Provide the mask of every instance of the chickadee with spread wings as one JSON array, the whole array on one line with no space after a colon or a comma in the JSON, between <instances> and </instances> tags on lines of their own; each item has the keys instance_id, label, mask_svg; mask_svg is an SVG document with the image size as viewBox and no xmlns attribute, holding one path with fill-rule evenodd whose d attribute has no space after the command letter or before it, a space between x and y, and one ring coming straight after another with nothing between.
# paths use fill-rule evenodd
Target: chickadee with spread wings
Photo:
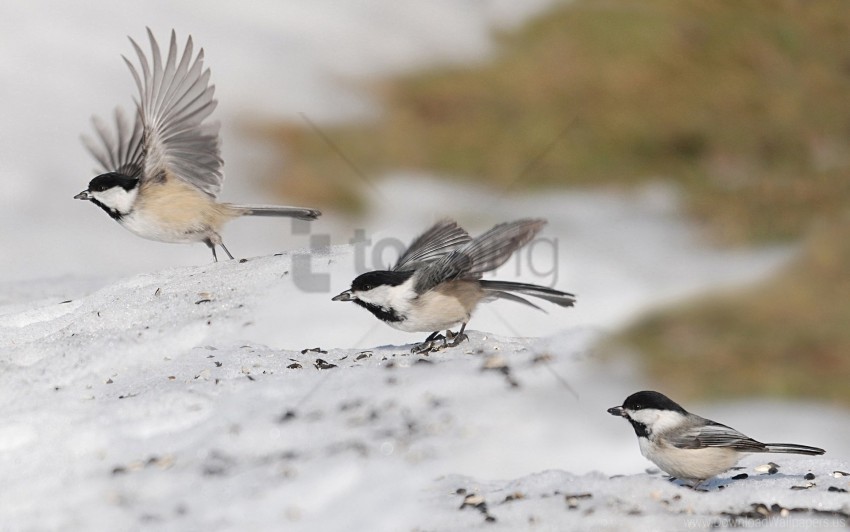
<instances>
[{"instance_id":1,"label":"chickadee with spread wings","mask_svg":"<svg viewBox=\"0 0 850 532\"><path fill-rule=\"evenodd\" d=\"M688 412L679 405L661 393L653 391L641 391L629 396L622 405L608 409L609 414L624 417L634 428L642 455L673 477L687 481L694 487L706 480L726 471L735 466L744 453L783 453L809 455L821 455L825 453L823 449L802 445L778 443L762 443L747 436L732 428Z\"/></svg>"},{"instance_id":2,"label":"chickadee with spread wings","mask_svg":"<svg viewBox=\"0 0 850 532\"><path fill-rule=\"evenodd\" d=\"M203 242L210 248L216 261L216 246L220 246L229 257L234 258L224 245L220 235L221 227L231 219L242 216L275 216L314 220L322 213L309 208L221 203L216 201L223 179L218 122L205 121L217 106L209 69L203 70L203 49L193 59L193 44L190 36L181 55L178 51L176 36L172 30L167 58L163 60L156 40L148 28L152 53L149 60L136 42L130 39L140 62L139 70L125 57L139 92L135 116L128 120L119 107L115 114L115 132L96 116L93 120L98 141L83 136L85 145L100 165L102 173L91 180L88 189L76 195L75 199L91 201L130 231L143 238L172 243Z\"/></svg>"},{"instance_id":3,"label":"chickadee with spread wings","mask_svg":"<svg viewBox=\"0 0 850 532\"><path fill-rule=\"evenodd\" d=\"M467 337L463 332L478 302L500 298L525 304L541 310L534 304L517 294L536 297L564 307L571 307L576 300L572 294L533 284L480 279L484 273L494 270L506 262L514 252L530 241L547 222L541 219L524 219L513 222L499 224L473 240L455 221L447 220L439 222L413 241L391 270L367 272L357 277L352 283L351 288L334 297L333 301L351 301L365 308L378 318L394 328L408 332L433 332L424 342L413 347L412 352L426 352L437 348L436 341L443 340L443 346L454 347ZM454 336L449 329L458 325L462 326ZM444 329L451 342L439 334Z\"/></svg>"}]
</instances>

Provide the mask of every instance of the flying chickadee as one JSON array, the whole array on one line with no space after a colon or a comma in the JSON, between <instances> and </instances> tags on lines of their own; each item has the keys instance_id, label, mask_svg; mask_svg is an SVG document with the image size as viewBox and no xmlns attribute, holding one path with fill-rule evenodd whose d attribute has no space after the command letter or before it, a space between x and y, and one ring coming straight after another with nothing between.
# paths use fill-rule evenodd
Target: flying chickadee
<instances>
[{"instance_id":1,"label":"flying chickadee","mask_svg":"<svg viewBox=\"0 0 850 532\"><path fill-rule=\"evenodd\" d=\"M91 180L87 189L74 198L91 201L130 231L143 238L172 243L203 242L210 248L217 262L215 246L220 246L229 257L234 258L221 241L220 230L227 221L240 216L277 216L313 220L321 214L318 210L294 207L231 204L216 201L223 179L218 122L205 122L217 105L209 69L203 70L203 49L193 58L193 44L190 36L179 58L175 32L172 30L167 59L163 61L158 44L148 28L152 54L149 61L136 42L130 39L140 62L139 70L125 57L139 92L135 116L129 120L119 107L115 113L115 132L96 116L93 121L99 142L84 136L83 141L104 172Z\"/></svg>"},{"instance_id":2,"label":"flying chickadee","mask_svg":"<svg viewBox=\"0 0 850 532\"><path fill-rule=\"evenodd\" d=\"M608 409L609 414L623 417L630 422L636 433L642 455L654 463L662 470L676 478L688 481L695 487L705 480L731 469L745 453L782 453L812 455L821 455L826 452L822 449L803 445L776 443L761 443L727 426L688 412L679 405L661 393L653 391L641 391L629 396L622 405Z\"/></svg>"},{"instance_id":3,"label":"flying chickadee","mask_svg":"<svg viewBox=\"0 0 850 532\"><path fill-rule=\"evenodd\" d=\"M394 328L408 332L433 332L424 342L413 347L412 352L426 352L436 348L434 341L442 339L444 346L454 347L466 338L464 331L473 311L481 300L505 299L540 308L517 294L537 297L564 307L571 307L575 301L574 295L538 285L505 281L481 280L482 275L503 265L515 251L530 241L547 221L540 219L524 219L513 222L499 224L473 240L455 221L447 220L439 222L413 241L391 270L364 273L352 281L351 288L334 297L333 301L351 301L365 308L378 318ZM437 336L443 329L452 342ZM458 325L462 326L456 336L449 329Z\"/></svg>"}]
</instances>

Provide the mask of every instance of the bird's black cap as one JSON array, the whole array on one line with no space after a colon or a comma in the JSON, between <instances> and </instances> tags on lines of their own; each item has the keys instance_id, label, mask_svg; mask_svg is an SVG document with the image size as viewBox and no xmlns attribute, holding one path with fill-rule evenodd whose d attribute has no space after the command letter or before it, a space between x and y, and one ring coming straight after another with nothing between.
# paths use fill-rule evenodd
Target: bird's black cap
<instances>
[{"instance_id":1,"label":"bird's black cap","mask_svg":"<svg viewBox=\"0 0 850 532\"><path fill-rule=\"evenodd\" d=\"M388 285L389 286L396 286L402 284L413 275L413 271L373 271L362 274L352 281L351 289L354 291L367 291L378 286Z\"/></svg>"},{"instance_id":2,"label":"bird's black cap","mask_svg":"<svg viewBox=\"0 0 850 532\"><path fill-rule=\"evenodd\" d=\"M127 176L123 174L115 172L109 172L97 176L90 181L88 190L94 192L100 192L114 187L119 186L129 191L133 189L138 184L138 179L133 177Z\"/></svg>"},{"instance_id":3,"label":"bird's black cap","mask_svg":"<svg viewBox=\"0 0 850 532\"><path fill-rule=\"evenodd\" d=\"M634 411L649 408L654 409L675 411L683 414L687 414L686 410L678 404L661 393L654 391L640 391L629 396L622 405L623 409Z\"/></svg>"}]
</instances>

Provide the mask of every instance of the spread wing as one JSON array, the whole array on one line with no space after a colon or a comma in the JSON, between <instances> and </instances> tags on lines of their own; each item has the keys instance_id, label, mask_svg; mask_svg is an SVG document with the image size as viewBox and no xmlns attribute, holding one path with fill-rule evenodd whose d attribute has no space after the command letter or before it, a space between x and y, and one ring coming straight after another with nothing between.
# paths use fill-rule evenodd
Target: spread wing
<instances>
[{"instance_id":1,"label":"spread wing","mask_svg":"<svg viewBox=\"0 0 850 532\"><path fill-rule=\"evenodd\" d=\"M152 66L136 42L130 39L139 59L141 74L125 56L139 92L138 108L144 127L144 179L164 179L166 170L213 197L218 194L223 178L219 144L219 123L203 123L217 105L214 95L214 86L209 83L210 69L203 70L203 50L201 49L193 61L193 43L190 36L178 64L176 33L172 30L167 60L163 63L159 47L150 29L147 29L151 47Z\"/></svg>"},{"instance_id":2,"label":"spread wing","mask_svg":"<svg viewBox=\"0 0 850 532\"><path fill-rule=\"evenodd\" d=\"M725 447L744 452L754 452L765 451L766 445L751 438L728 426L706 420L706 424L700 424L682 432L675 436L666 436L672 445L679 448L694 449L709 447Z\"/></svg>"},{"instance_id":3,"label":"spread wing","mask_svg":"<svg viewBox=\"0 0 850 532\"><path fill-rule=\"evenodd\" d=\"M545 224L545 219L523 219L500 224L421 269L414 288L417 293L421 293L443 282L458 279L480 279L483 273L493 270L505 263L515 251L530 241Z\"/></svg>"},{"instance_id":4,"label":"spread wing","mask_svg":"<svg viewBox=\"0 0 850 532\"><path fill-rule=\"evenodd\" d=\"M85 135L82 136L83 143L99 164L98 173L114 171L132 177L138 177L142 174L144 162L143 127L139 116L135 115L133 119L129 120L121 108L115 108L115 134L111 131L109 126L101 119L96 116L92 118L97 140Z\"/></svg>"},{"instance_id":5,"label":"spread wing","mask_svg":"<svg viewBox=\"0 0 850 532\"><path fill-rule=\"evenodd\" d=\"M395 271L410 270L415 269L417 263L423 263L433 261L443 257L459 246L465 244L471 240L467 232L459 226L452 220L445 219L438 222L424 233L415 239L399 259L393 269Z\"/></svg>"},{"instance_id":6,"label":"spread wing","mask_svg":"<svg viewBox=\"0 0 850 532\"><path fill-rule=\"evenodd\" d=\"M213 97L215 87L209 84L210 70L203 70L203 49L193 58L193 44L190 36L179 60L176 34L172 30L167 59L164 63L156 40L148 28L148 34L151 46L151 62L145 55L137 43L130 39L140 62L139 70L125 57L139 91L136 120L130 127L120 115L116 118L117 138L110 135L103 123L95 118L95 127L102 146L89 139L85 140L87 147L106 170L122 172L128 168L143 180L163 180L167 172L213 197L219 193L223 179L218 123L204 123L217 104Z\"/></svg>"}]
</instances>

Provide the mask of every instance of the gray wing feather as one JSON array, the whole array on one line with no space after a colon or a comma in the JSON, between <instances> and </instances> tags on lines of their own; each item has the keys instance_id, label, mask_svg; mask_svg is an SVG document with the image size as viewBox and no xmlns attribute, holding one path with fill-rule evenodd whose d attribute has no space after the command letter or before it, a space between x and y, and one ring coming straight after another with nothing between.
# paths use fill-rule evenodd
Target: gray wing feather
<instances>
[{"instance_id":1,"label":"gray wing feather","mask_svg":"<svg viewBox=\"0 0 850 532\"><path fill-rule=\"evenodd\" d=\"M441 259L427 264L426 266L418 270L416 281L414 285L414 291L420 294L444 282L459 278L466 271L470 270L473 264L471 258L467 255L463 254L459 249L451 252Z\"/></svg>"},{"instance_id":2,"label":"gray wing feather","mask_svg":"<svg viewBox=\"0 0 850 532\"><path fill-rule=\"evenodd\" d=\"M445 219L438 222L421 235L416 238L402 255L394 267L393 271L410 270L415 269L417 264L433 261L443 257L459 246L468 242L472 239L465 230L457 225L453 220Z\"/></svg>"},{"instance_id":3,"label":"gray wing feather","mask_svg":"<svg viewBox=\"0 0 850 532\"><path fill-rule=\"evenodd\" d=\"M681 448L694 449L709 447L720 447L731 448L744 452L762 452L766 450L766 445L751 438L730 427L709 421L708 423L695 426L674 436L666 435L667 439L673 446Z\"/></svg>"},{"instance_id":4,"label":"gray wing feather","mask_svg":"<svg viewBox=\"0 0 850 532\"><path fill-rule=\"evenodd\" d=\"M98 173L114 171L132 177L139 177L142 173L144 161L143 128L139 115L133 115L132 124L121 108L115 108L115 135L103 120L96 116L91 119L97 136L97 140L83 134L82 140L87 149L99 164Z\"/></svg>"},{"instance_id":5,"label":"gray wing feather","mask_svg":"<svg viewBox=\"0 0 850 532\"><path fill-rule=\"evenodd\" d=\"M488 231L421 269L414 288L417 293L421 293L443 282L456 279L466 279L475 280L480 279L483 273L493 270L505 263L515 251L530 241L547 222L542 219L524 219L497 225Z\"/></svg>"},{"instance_id":6,"label":"gray wing feather","mask_svg":"<svg viewBox=\"0 0 850 532\"><path fill-rule=\"evenodd\" d=\"M464 277L479 277L484 273L494 270L506 262L514 252L530 241L542 228L547 221L541 219L523 219L518 221L499 224L488 231L476 238L458 251L466 255L471 259L472 265L468 271L464 272Z\"/></svg>"},{"instance_id":7,"label":"gray wing feather","mask_svg":"<svg viewBox=\"0 0 850 532\"><path fill-rule=\"evenodd\" d=\"M151 65L138 43L130 39L139 61L139 70L125 57L139 92L138 108L144 128L144 147L145 151L143 179L161 179L169 172L213 197L220 191L223 178L219 136L219 124L215 122L203 123L218 105L214 97L214 86L209 84L211 71L203 69L203 49L192 60L193 44L190 36L178 63L176 33L172 30L167 59L163 65L161 51L152 33L148 28L152 61Z\"/></svg>"}]
</instances>

